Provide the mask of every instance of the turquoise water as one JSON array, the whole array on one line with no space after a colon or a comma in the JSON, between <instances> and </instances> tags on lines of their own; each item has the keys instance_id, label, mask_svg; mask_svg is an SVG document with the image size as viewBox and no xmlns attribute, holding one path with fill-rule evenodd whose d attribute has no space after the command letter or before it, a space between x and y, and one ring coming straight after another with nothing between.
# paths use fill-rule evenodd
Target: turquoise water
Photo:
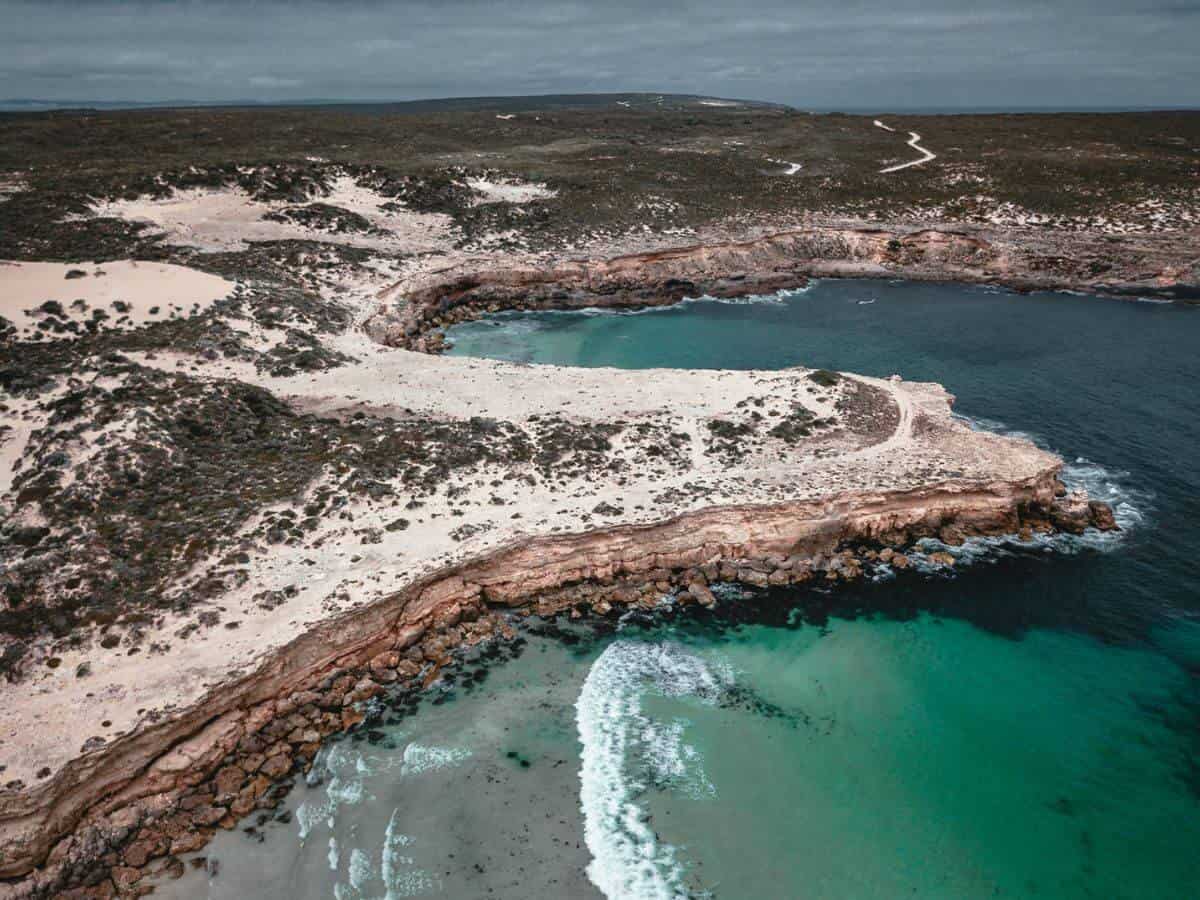
<instances>
[{"instance_id":1,"label":"turquoise water","mask_svg":"<svg viewBox=\"0 0 1200 900\"><path fill-rule=\"evenodd\" d=\"M961 898L1194 898L1200 893L1200 589L1193 555L1200 546L1200 485L1194 455L1200 444L1200 310L1057 295L1020 296L965 287L845 281L750 303L695 302L645 313L508 315L454 329L455 352L576 365L778 367L795 363L943 381L979 426L1025 432L1069 459L1068 477L1111 499L1126 530L1118 540L1060 540L1037 546L973 545L953 577L925 571L830 592L729 593L716 610L581 624L534 623L519 643L480 660L421 700L380 708L371 729L329 746L309 779L291 793L283 821L247 822L250 832L222 834L207 851L209 865L159 889L169 896L316 898L476 897Z\"/></svg>"}]
</instances>

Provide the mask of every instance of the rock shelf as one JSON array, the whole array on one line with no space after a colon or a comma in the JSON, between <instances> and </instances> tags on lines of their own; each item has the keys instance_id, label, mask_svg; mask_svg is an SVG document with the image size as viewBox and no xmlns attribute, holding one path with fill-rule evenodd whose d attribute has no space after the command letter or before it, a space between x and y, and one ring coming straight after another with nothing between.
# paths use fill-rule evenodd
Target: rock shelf
<instances>
[{"instance_id":1,"label":"rock shelf","mask_svg":"<svg viewBox=\"0 0 1200 900\"><path fill-rule=\"evenodd\" d=\"M385 690L415 689L452 661L455 647L512 634L514 611L607 613L674 593L679 602L712 603L709 585L728 579L763 586L852 579L885 556L898 567L915 540L1110 525L1104 509L1060 488L1060 460L1024 441L971 430L950 416L952 398L937 385L797 369L774 372L627 372L518 366L387 349L352 330L330 344L352 362L320 372L273 378L245 362L218 359L206 367L200 385L269 384L292 425L342 422L322 470L359 443L386 442L394 462L407 453L420 463L374 469L370 483L305 527L287 516L249 521L236 545L211 552L241 554L243 577L218 595L220 609L236 617L236 630L202 627L183 640L188 613L144 624L137 644L97 659L94 645L61 648L60 664L0 714L6 734L24 728L21 746L6 746L8 788L0 796L0 828L5 896L101 896L130 891L246 814L278 805L287 777L310 761L323 737L361 722L363 701ZM128 353L140 379L176 371L187 356ZM347 485L318 475L296 505ZM91 719L104 716L121 734L91 742ZM334 590L298 590L296 581L315 570ZM819 428L789 429L799 409ZM170 644L151 656L124 651ZM58 676L88 664L88 677ZM84 713L63 721L65 707Z\"/></svg>"},{"instance_id":2,"label":"rock shelf","mask_svg":"<svg viewBox=\"0 0 1200 900\"><path fill-rule=\"evenodd\" d=\"M874 172L896 140L864 120L847 132L840 189L817 160L787 179L760 174L762 157L795 158L786 127L842 129L841 120L753 113L769 144L747 166L700 135L646 148L593 135L583 163L547 161L530 138L477 170L475 119L424 123L463 145L459 157L330 162L344 138L289 160L261 163L256 134L320 134L292 127L292 113L212 113L225 130L208 163L192 165L196 137L168 113L102 120L115 133L151 129L139 140L85 141L71 116L10 122L7 154L87 146L88 166L1 172L0 288L9 287L0 320L0 684L0 898L136 896L195 856L215 831L273 811L329 734L369 726L373 703L406 703L469 647L514 636L526 615L617 616L626 608L714 603L726 581L767 589L847 582L910 563L917 540L1116 528L1110 509L1061 486L1061 460L1026 441L972 430L951 415L953 398L941 385L800 368L766 372L578 370L439 356L445 326L500 310L664 305L695 295L736 296L800 286L813 277L905 278L1185 299L1196 297L1197 259L1186 181L1168 150L1153 158L1171 188L1167 211L1094 228L1087 205L1069 230L930 212L903 175L859 184L853 171ZM614 196L608 178L660 169L679 181L656 181ZM940 172L963 135L941 132L939 158L922 169L922 182ZM126 166L129 145L161 148L155 162ZM583 114L562 114L556 134L597 127ZM703 127L741 133L748 111ZM974 169L946 170L975 195ZM1108 206L1145 199L1125 184ZM361 152L378 156L404 142L388 139ZM355 128L394 127L380 117L360 117ZM1194 128L1191 118L1169 117L1162 129Z\"/></svg>"}]
</instances>

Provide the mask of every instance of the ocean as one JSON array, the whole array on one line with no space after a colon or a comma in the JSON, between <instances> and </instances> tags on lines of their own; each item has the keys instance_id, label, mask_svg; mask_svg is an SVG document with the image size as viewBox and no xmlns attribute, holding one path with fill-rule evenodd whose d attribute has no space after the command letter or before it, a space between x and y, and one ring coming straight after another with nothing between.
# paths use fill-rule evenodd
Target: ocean
<instances>
[{"instance_id":1,"label":"ocean","mask_svg":"<svg viewBox=\"0 0 1200 900\"><path fill-rule=\"evenodd\" d=\"M166 897L260 898L896 898L1192 898L1200 895L1200 545L1200 310L1181 305L907 282L829 280L798 291L733 301L699 300L648 311L508 314L452 328L453 353L559 365L775 369L797 364L942 383L957 396L956 410L974 427L1021 433L1065 457L1065 479L1114 504L1120 535L967 543L953 572L927 567L850 586L760 591L725 585L715 610L671 608L596 622L530 620L512 644L482 649L418 701L400 698L378 705L372 727L329 743L278 814L220 834L182 878L158 887Z\"/></svg>"}]
</instances>

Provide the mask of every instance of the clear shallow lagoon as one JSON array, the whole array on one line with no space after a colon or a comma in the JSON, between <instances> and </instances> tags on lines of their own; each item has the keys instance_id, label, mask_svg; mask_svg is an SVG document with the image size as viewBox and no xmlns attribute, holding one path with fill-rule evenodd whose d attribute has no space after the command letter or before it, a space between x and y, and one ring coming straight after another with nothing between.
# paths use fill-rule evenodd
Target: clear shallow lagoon
<instances>
[{"instance_id":1,"label":"clear shallow lagoon","mask_svg":"<svg viewBox=\"0 0 1200 900\"><path fill-rule=\"evenodd\" d=\"M1127 529L1119 541L1059 541L1051 546L976 548L954 577L920 573L828 593L804 591L730 600L714 612L585 628L539 627L497 658L479 660L416 710L385 710L374 730L323 750L312 786L299 785L288 798L289 821L219 836L206 853L221 864L159 888L166 896L215 898L582 897L609 897L828 898L921 897L1192 898L1200 895L1200 476L1200 309L1058 295L1025 296L953 285L831 281L759 302L699 301L644 313L507 315L454 328L455 353L574 365L770 368L799 364L940 381L959 397L957 409L988 427L1024 431L1066 457L1070 476L1113 500Z\"/></svg>"}]
</instances>

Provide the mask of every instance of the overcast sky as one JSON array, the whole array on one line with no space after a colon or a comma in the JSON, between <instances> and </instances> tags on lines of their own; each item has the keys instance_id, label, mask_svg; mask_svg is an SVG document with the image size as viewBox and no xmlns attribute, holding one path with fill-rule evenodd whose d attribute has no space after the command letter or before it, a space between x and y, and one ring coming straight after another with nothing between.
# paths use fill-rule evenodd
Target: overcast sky
<instances>
[{"instance_id":1,"label":"overcast sky","mask_svg":"<svg viewBox=\"0 0 1200 900\"><path fill-rule=\"evenodd\" d=\"M431 0L427 3L374 0L36 0L0 0L0 97L88 100L199 100L328 98L398 100L453 96L578 92L661 91L771 100L805 108L1200 105L1200 0L785 0L611 0L591 3L544 0Z\"/></svg>"}]
</instances>

